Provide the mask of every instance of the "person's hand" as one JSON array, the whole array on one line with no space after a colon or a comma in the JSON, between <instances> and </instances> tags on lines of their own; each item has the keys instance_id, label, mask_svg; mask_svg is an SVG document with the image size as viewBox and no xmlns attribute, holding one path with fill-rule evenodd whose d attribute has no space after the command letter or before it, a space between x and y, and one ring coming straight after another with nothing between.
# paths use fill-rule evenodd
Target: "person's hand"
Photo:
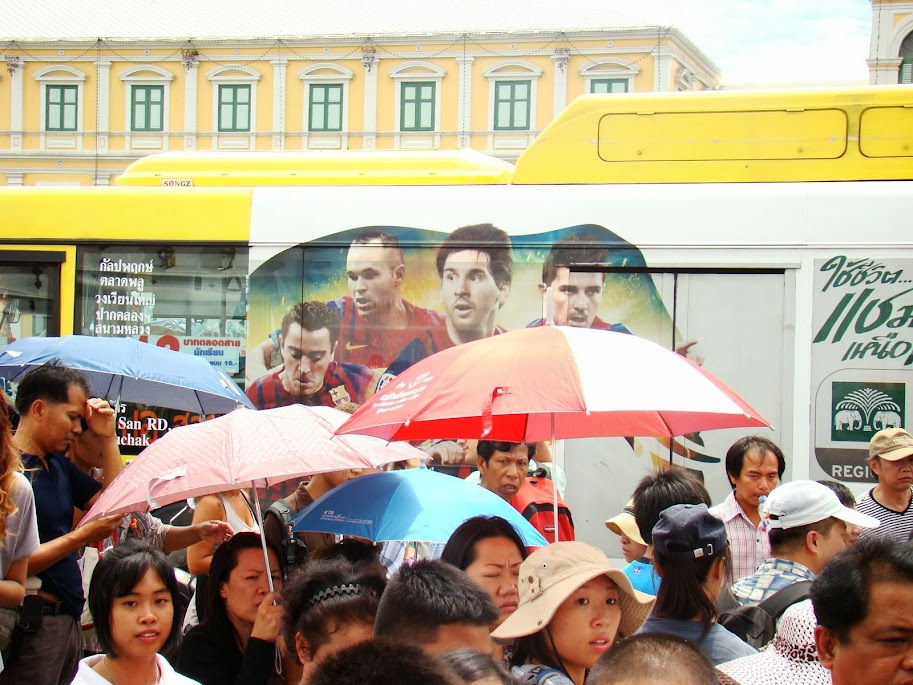
<instances>
[{"instance_id":1,"label":"person's hand","mask_svg":"<svg viewBox=\"0 0 913 685\"><path fill-rule=\"evenodd\" d=\"M101 438L111 438L115 436L115 411L106 400L98 398L91 398L86 401L86 423L89 429Z\"/></svg>"},{"instance_id":2,"label":"person's hand","mask_svg":"<svg viewBox=\"0 0 913 685\"><path fill-rule=\"evenodd\" d=\"M114 514L95 519L79 529L81 531L87 545L103 540L111 535L112 532L120 526L124 516L123 514Z\"/></svg>"},{"instance_id":3,"label":"person's hand","mask_svg":"<svg viewBox=\"0 0 913 685\"><path fill-rule=\"evenodd\" d=\"M214 546L224 543L233 536L235 532L227 522L219 520L210 520L196 524L200 540L208 543Z\"/></svg>"},{"instance_id":4,"label":"person's hand","mask_svg":"<svg viewBox=\"0 0 913 685\"><path fill-rule=\"evenodd\" d=\"M430 446L424 450L435 463L446 464L463 464L465 455L463 446L456 441L450 440L442 440Z\"/></svg>"},{"instance_id":5,"label":"person's hand","mask_svg":"<svg viewBox=\"0 0 913 685\"><path fill-rule=\"evenodd\" d=\"M276 603L278 600L278 593L272 592L266 595L258 608L256 617L251 634L251 637L274 643L281 629L283 614L283 610L282 606Z\"/></svg>"},{"instance_id":6,"label":"person's hand","mask_svg":"<svg viewBox=\"0 0 913 685\"><path fill-rule=\"evenodd\" d=\"M676 349L676 353L693 361L699 366L703 366L704 362L704 358L703 353L699 345L697 340L689 340L680 344Z\"/></svg>"}]
</instances>

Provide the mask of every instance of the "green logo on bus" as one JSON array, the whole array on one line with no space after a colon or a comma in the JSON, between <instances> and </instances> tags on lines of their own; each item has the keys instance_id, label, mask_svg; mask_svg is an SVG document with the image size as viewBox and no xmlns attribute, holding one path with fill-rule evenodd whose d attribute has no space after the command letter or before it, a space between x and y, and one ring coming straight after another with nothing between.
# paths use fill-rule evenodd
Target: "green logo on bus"
<instances>
[{"instance_id":1,"label":"green logo on bus","mask_svg":"<svg viewBox=\"0 0 913 685\"><path fill-rule=\"evenodd\" d=\"M874 432L885 428L896 427L903 427L903 417L905 413L905 385L901 383L872 383L832 382L832 413L831 436L832 441L851 442L868 442Z\"/></svg>"}]
</instances>

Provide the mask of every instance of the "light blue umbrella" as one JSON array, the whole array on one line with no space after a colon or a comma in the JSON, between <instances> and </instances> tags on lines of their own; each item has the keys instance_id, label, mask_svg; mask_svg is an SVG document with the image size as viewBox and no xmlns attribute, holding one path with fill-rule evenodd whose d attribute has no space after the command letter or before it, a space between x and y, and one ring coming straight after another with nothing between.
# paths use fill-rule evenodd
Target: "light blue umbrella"
<instances>
[{"instance_id":1,"label":"light blue umbrella","mask_svg":"<svg viewBox=\"0 0 913 685\"><path fill-rule=\"evenodd\" d=\"M19 340L0 349L0 377L16 382L27 373L53 359L59 360L64 366L81 371L89 380L94 395L113 402L118 401L141 403L153 406L194 412L201 414L227 414L239 405L255 408L231 379L204 359L128 338L111 338L72 335L63 337L32 337Z\"/></svg>"},{"instance_id":2,"label":"light blue umbrella","mask_svg":"<svg viewBox=\"0 0 913 685\"><path fill-rule=\"evenodd\" d=\"M348 481L330 491L297 514L292 520L294 531L314 531L365 538L375 541L399 540L406 541L446 542L457 527L469 518L480 515L498 515L512 523L526 546L544 546L548 542L526 519L501 497L478 485L470 484L457 477L438 473L423 467L362 476Z\"/></svg>"}]
</instances>

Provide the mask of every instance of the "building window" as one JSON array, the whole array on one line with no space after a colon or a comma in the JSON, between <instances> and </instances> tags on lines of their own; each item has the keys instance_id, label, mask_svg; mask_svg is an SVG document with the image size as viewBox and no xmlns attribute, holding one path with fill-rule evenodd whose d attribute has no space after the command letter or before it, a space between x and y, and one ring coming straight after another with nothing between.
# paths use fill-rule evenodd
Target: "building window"
<instances>
[{"instance_id":1,"label":"building window","mask_svg":"<svg viewBox=\"0 0 913 685\"><path fill-rule=\"evenodd\" d=\"M218 119L218 131L223 132L250 132L251 85L218 85L219 95L218 104L219 108Z\"/></svg>"},{"instance_id":2,"label":"building window","mask_svg":"<svg viewBox=\"0 0 913 685\"><path fill-rule=\"evenodd\" d=\"M531 81L525 80L523 81L500 81L495 83L495 107L494 130L530 130L530 103Z\"/></svg>"},{"instance_id":3,"label":"building window","mask_svg":"<svg viewBox=\"0 0 913 685\"><path fill-rule=\"evenodd\" d=\"M403 82L401 86L400 117L400 131L429 131L434 130L435 114L435 92L436 82Z\"/></svg>"},{"instance_id":4,"label":"building window","mask_svg":"<svg viewBox=\"0 0 913 685\"><path fill-rule=\"evenodd\" d=\"M78 85L46 85L46 123L45 130L50 131L77 131L78 100Z\"/></svg>"},{"instance_id":5,"label":"building window","mask_svg":"<svg viewBox=\"0 0 913 685\"><path fill-rule=\"evenodd\" d=\"M134 85L131 89L131 130L135 132L163 132L163 120L164 86L144 85Z\"/></svg>"},{"instance_id":6,"label":"building window","mask_svg":"<svg viewBox=\"0 0 913 685\"><path fill-rule=\"evenodd\" d=\"M338 132L342 130L343 107L343 84L311 84L309 90L309 130L313 132Z\"/></svg>"},{"instance_id":7,"label":"building window","mask_svg":"<svg viewBox=\"0 0 913 685\"><path fill-rule=\"evenodd\" d=\"M899 67L898 76L898 84L913 84L913 32L906 36L902 42L899 55L902 61Z\"/></svg>"},{"instance_id":8,"label":"building window","mask_svg":"<svg viewBox=\"0 0 913 685\"><path fill-rule=\"evenodd\" d=\"M590 93L595 94L607 94L624 93L628 92L630 80L626 78L621 79L592 79L590 82Z\"/></svg>"}]
</instances>

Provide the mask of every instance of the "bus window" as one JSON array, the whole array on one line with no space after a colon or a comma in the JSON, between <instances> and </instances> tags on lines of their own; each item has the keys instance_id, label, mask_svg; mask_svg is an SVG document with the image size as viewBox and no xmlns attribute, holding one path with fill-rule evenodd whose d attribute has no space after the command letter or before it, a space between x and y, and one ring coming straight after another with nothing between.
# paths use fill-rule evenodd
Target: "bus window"
<instances>
[{"instance_id":1,"label":"bus window","mask_svg":"<svg viewBox=\"0 0 913 685\"><path fill-rule=\"evenodd\" d=\"M243 378L246 344L247 277L248 261L246 248L233 246L149 245L138 246L81 246L77 252L77 273L76 332L100 337L121 336L133 337L179 351L203 357L232 377Z\"/></svg>"},{"instance_id":2,"label":"bus window","mask_svg":"<svg viewBox=\"0 0 913 685\"><path fill-rule=\"evenodd\" d=\"M60 318L57 294L59 290L59 263L43 261L21 261L22 253L0 253L0 347L23 337L58 335ZM41 253L42 258L46 259L48 253Z\"/></svg>"}]
</instances>

